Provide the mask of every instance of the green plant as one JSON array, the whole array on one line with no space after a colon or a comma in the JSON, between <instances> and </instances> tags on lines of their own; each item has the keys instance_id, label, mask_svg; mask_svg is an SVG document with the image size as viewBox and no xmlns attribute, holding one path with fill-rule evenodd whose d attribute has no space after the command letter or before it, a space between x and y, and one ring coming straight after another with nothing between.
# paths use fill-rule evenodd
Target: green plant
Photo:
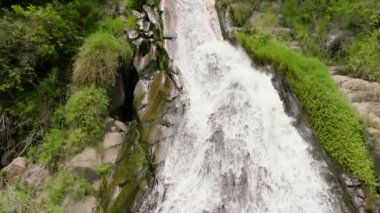
<instances>
[{"instance_id":1,"label":"green plant","mask_svg":"<svg viewBox=\"0 0 380 213\"><path fill-rule=\"evenodd\" d=\"M237 2L232 4L231 7L231 13L233 22L238 26L243 26L244 24L250 16L252 12L252 3L251 3L247 1L243 1L241 2Z\"/></svg>"},{"instance_id":2,"label":"green plant","mask_svg":"<svg viewBox=\"0 0 380 213\"><path fill-rule=\"evenodd\" d=\"M103 164L98 167L98 171L100 175L105 176L110 173L111 168L110 164L106 163L107 164Z\"/></svg>"},{"instance_id":3,"label":"green plant","mask_svg":"<svg viewBox=\"0 0 380 213\"><path fill-rule=\"evenodd\" d=\"M133 15L129 15L128 17L127 15L126 22L126 28L129 32L130 31L137 28L137 18Z\"/></svg>"},{"instance_id":4,"label":"green plant","mask_svg":"<svg viewBox=\"0 0 380 213\"><path fill-rule=\"evenodd\" d=\"M118 18L110 19L112 18L107 18L104 20L100 22L100 28L110 32L112 34L118 37L122 35L123 35L124 31L124 26L123 22L120 17L116 17ZM128 18L127 20L127 25L128 23ZM127 29L129 28L127 27L126 27Z\"/></svg>"},{"instance_id":5,"label":"green plant","mask_svg":"<svg viewBox=\"0 0 380 213\"><path fill-rule=\"evenodd\" d=\"M41 146L39 151L38 162L43 165L46 166L53 166L55 162L55 161L59 159L58 157L62 155L63 153L63 149L66 143L65 134L64 130L58 129L52 129L46 134L44 138L44 142Z\"/></svg>"},{"instance_id":6,"label":"green plant","mask_svg":"<svg viewBox=\"0 0 380 213\"><path fill-rule=\"evenodd\" d=\"M374 31L369 35L365 35L357 38L353 44L348 48L348 69L352 75L366 79L374 81L380 81L380 69L379 71L380 63L380 28L379 30Z\"/></svg>"},{"instance_id":7,"label":"green plant","mask_svg":"<svg viewBox=\"0 0 380 213\"><path fill-rule=\"evenodd\" d=\"M38 212L38 208L32 201L30 190L26 187L18 182L17 182L12 185L7 185L3 188L0 188L0 211L1 213L10 212L10 210L12 210L18 212L31 212L36 213Z\"/></svg>"},{"instance_id":8,"label":"green plant","mask_svg":"<svg viewBox=\"0 0 380 213\"><path fill-rule=\"evenodd\" d=\"M45 206L62 206L63 199L68 196L75 200L79 200L86 195L93 194L94 190L90 183L83 178L75 177L69 174L63 172L59 172L56 177L55 177L45 182L45 188L49 194L48 198L44 202Z\"/></svg>"},{"instance_id":9,"label":"green plant","mask_svg":"<svg viewBox=\"0 0 380 213\"><path fill-rule=\"evenodd\" d=\"M123 49L120 43L111 33L104 31L99 31L94 33L87 38L82 46L74 64L73 81L74 85L80 86L92 84L96 84L100 86L108 87L114 84L116 72L119 66L119 58L122 57Z\"/></svg>"},{"instance_id":10,"label":"green plant","mask_svg":"<svg viewBox=\"0 0 380 213\"><path fill-rule=\"evenodd\" d=\"M109 100L105 89L96 87L95 85L91 85L82 88L76 91L68 100L65 106L65 119L68 125L73 129L72 136L74 138L83 138L83 134L85 134L88 141L93 141L98 139L102 136L103 132L103 122L104 118L107 114L107 110ZM77 139L72 141L78 141Z\"/></svg>"},{"instance_id":11,"label":"green plant","mask_svg":"<svg viewBox=\"0 0 380 213\"><path fill-rule=\"evenodd\" d=\"M378 184L374 171L374 166L366 147L362 125L356 111L351 107L347 100L339 91L331 78L325 65L315 58L306 57L290 49L267 37L264 39L258 36L252 37L243 33L238 33L236 38L252 57L259 63L263 64L270 63L275 67L278 73L286 78L308 116L317 134L320 141L326 150L330 157L344 167L350 170L355 174L368 186L373 190Z\"/></svg>"}]
</instances>

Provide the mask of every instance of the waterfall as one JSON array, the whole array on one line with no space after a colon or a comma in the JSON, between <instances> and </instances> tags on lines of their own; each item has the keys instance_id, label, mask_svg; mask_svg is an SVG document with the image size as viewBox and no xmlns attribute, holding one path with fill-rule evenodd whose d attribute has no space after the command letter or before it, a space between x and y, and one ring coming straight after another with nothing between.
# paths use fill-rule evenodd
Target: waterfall
<instances>
[{"instance_id":1,"label":"waterfall","mask_svg":"<svg viewBox=\"0 0 380 213\"><path fill-rule=\"evenodd\" d=\"M214 6L214 0L165 0L164 5L170 5L170 8L164 8L164 13L172 12L170 22L164 26L172 30L176 38L168 43L169 52L181 74L184 90L182 97L186 105L185 113L176 135L170 143L167 158L162 168L157 171L154 187L144 198L137 212L187 213L204 212L229 212L233 213L248 212L282 212L286 213L307 212L341 212L341 197L335 191L338 186L327 178L332 175L324 159L314 159L312 153L313 149L310 143L302 138L297 130L292 124L292 118L285 113L283 104L271 81L271 76L252 67L251 61L243 51L223 40Z\"/></svg>"}]
</instances>

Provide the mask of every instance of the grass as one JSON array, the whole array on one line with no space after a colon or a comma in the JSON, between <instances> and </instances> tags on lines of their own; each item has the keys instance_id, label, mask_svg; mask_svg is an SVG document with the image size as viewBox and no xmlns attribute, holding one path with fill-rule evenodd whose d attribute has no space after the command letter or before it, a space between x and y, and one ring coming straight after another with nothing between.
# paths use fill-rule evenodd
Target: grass
<instances>
[{"instance_id":1,"label":"grass","mask_svg":"<svg viewBox=\"0 0 380 213\"><path fill-rule=\"evenodd\" d=\"M369 35L365 35L357 38L353 44L349 46L348 51L348 70L352 75L373 81L380 81L380 69L379 71L380 63L380 29L374 31Z\"/></svg>"},{"instance_id":2,"label":"grass","mask_svg":"<svg viewBox=\"0 0 380 213\"><path fill-rule=\"evenodd\" d=\"M109 99L105 89L96 87L95 85L92 85L78 89L69 99L62 112L59 107L59 113L63 118L65 125L60 128L51 129L44 137L44 142L36 153L37 161L41 164L47 167L54 168L57 162L64 156L70 156L79 152L86 146L92 144L101 138L103 134L104 124L103 120L106 116L108 112L108 105Z\"/></svg>"},{"instance_id":3,"label":"grass","mask_svg":"<svg viewBox=\"0 0 380 213\"><path fill-rule=\"evenodd\" d=\"M326 66L316 58L306 57L284 46L268 37L252 36L242 33L238 33L236 38L251 56L260 64L271 64L275 67L279 74L285 77L291 86L294 92L300 101L304 110L308 115L311 122L318 136L320 141L331 158L347 169L351 171L361 179L369 188L374 189L379 185L375 176L373 163L366 148L364 136L364 130L356 111L350 105L347 99L338 90L334 82L330 77Z\"/></svg>"},{"instance_id":4,"label":"grass","mask_svg":"<svg viewBox=\"0 0 380 213\"><path fill-rule=\"evenodd\" d=\"M44 212L64 212L63 205L64 198L70 198L76 201L87 195L94 195L95 191L89 182L82 178L75 177L65 172L58 172L56 176L53 176L46 180L42 186L38 189L29 187L19 182L12 184L0 189L0 213L11 212L8 210L12 209L12 212L27 212L31 213ZM41 196L37 200L36 196Z\"/></svg>"},{"instance_id":5,"label":"grass","mask_svg":"<svg viewBox=\"0 0 380 213\"><path fill-rule=\"evenodd\" d=\"M120 42L116 38L112 33L105 31L98 31L89 36L85 41L78 54L74 64L74 70L72 80L74 85L79 86L91 84L95 84L104 87L108 87L114 84L117 70L120 65L120 59L124 52Z\"/></svg>"},{"instance_id":6,"label":"grass","mask_svg":"<svg viewBox=\"0 0 380 213\"><path fill-rule=\"evenodd\" d=\"M244 0L244 1L237 2L232 4L231 7L231 13L233 22L238 26L243 26L244 24L250 16L252 11L252 3L248 1Z\"/></svg>"}]
</instances>

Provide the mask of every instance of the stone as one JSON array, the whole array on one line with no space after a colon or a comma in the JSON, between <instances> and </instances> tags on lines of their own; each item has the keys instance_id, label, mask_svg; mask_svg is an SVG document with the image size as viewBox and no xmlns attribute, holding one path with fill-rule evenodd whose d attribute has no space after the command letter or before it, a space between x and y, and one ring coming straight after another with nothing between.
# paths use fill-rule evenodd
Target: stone
<instances>
[{"instance_id":1,"label":"stone","mask_svg":"<svg viewBox=\"0 0 380 213\"><path fill-rule=\"evenodd\" d=\"M2 169L1 172L1 173L5 174L5 180L11 183L19 179L25 170L26 168L26 158L22 157L17 157L7 166Z\"/></svg>"},{"instance_id":2,"label":"stone","mask_svg":"<svg viewBox=\"0 0 380 213\"><path fill-rule=\"evenodd\" d=\"M129 39L131 40L135 40L139 37L139 33L135 30L133 30L129 32L128 35Z\"/></svg>"},{"instance_id":3,"label":"stone","mask_svg":"<svg viewBox=\"0 0 380 213\"><path fill-rule=\"evenodd\" d=\"M168 140L161 140L157 143L159 144L154 145L153 150L154 150L153 153L154 158L153 163L157 165L165 161L167 156L168 152L169 143Z\"/></svg>"},{"instance_id":4,"label":"stone","mask_svg":"<svg viewBox=\"0 0 380 213\"><path fill-rule=\"evenodd\" d=\"M112 126L110 130L112 132L119 132L120 131L116 126Z\"/></svg>"},{"instance_id":5,"label":"stone","mask_svg":"<svg viewBox=\"0 0 380 213\"><path fill-rule=\"evenodd\" d=\"M107 149L106 149L103 154L103 163L114 163L116 160L118 153L120 149L120 147L112 147Z\"/></svg>"},{"instance_id":6,"label":"stone","mask_svg":"<svg viewBox=\"0 0 380 213\"><path fill-rule=\"evenodd\" d=\"M370 84L369 82L361 79L350 79L346 81L341 85L342 88L351 90L356 91L365 91L369 90Z\"/></svg>"},{"instance_id":7,"label":"stone","mask_svg":"<svg viewBox=\"0 0 380 213\"><path fill-rule=\"evenodd\" d=\"M351 78L346 76L340 75L334 75L332 76L334 80L339 86L343 84L345 82L351 79Z\"/></svg>"},{"instance_id":8,"label":"stone","mask_svg":"<svg viewBox=\"0 0 380 213\"><path fill-rule=\"evenodd\" d=\"M337 30L333 29L328 33L327 38L325 45L325 47L329 54L332 54L337 53L341 51L342 45L344 42L345 37L344 36L344 32L340 30Z\"/></svg>"},{"instance_id":9,"label":"stone","mask_svg":"<svg viewBox=\"0 0 380 213\"><path fill-rule=\"evenodd\" d=\"M143 22L143 24L141 28L142 31L147 33L148 32L150 31L151 27L151 23L149 22Z\"/></svg>"},{"instance_id":10,"label":"stone","mask_svg":"<svg viewBox=\"0 0 380 213\"><path fill-rule=\"evenodd\" d=\"M359 180L356 178L351 177L348 175L344 173L341 176L340 174L340 178L346 187L351 187L349 188L358 187L361 185Z\"/></svg>"},{"instance_id":11,"label":"stone","mask_svg":"<svg viewBox=\"0 0 380 213\"><path fill-rule=\"evenodd\" d=\"M112 111L117 109L124 105L126 97L124 84L125 84L123 76L124 76L122 73L118 72L114 86L112 86L110 94L111 94L110 100L111 110Z\"/></svg>"},{"instance_id":12,"label":"stone","mask_svg":"<svg viewBox=\"0 0 380 213\"><path fill-rule=\"evenodd\" d=\"M123 135L118 132L108 132L110 133L106 133L106 134L103 141L103 147L104 149L108 149L113 147L118 146L121 144L123 140Z\"/></svg>"},{"instance_id":13,"label":"stone","mask_svg":"<svg viewBox=\"0 0 380 213\"><path fill-rule=\"evenodd\" d=\"M146 13L148 17L148 18L153 25L155 25L155 26L157 29L160 28L160 23L158 18L157 18L158 16L154 10L150 7L146 5L143 5L143 9Z\"/></svg>"},{"instance_id":14,"label":"stone","mask_svg":"<svg viewBox=\"0 0 380 213\"><path fill-rule=\"evenodd\" d=\"M147 128L147 130L144 139L150 144L152 144L160 140L171 136L172 134L171 128L169 128L165 126L157 124L157 125L152 126L151 128Z\"/></svg>"},{"instance_id":15,"label":"stone","mask_svg":"<svg viewBox=\"0 0 380 213\"><path fill-rule=\"evenodd\" d=\"M29 186L33 187L37 187L40 186L49 174L47 170L41 166L36 164L35 164L28 166L28 167L22 176L21 180Z\"/></svg>"},{"instance_id":16,"label":"stone","mask_svg":"<svg viewBox=\"0 0 380 213\"><path fill-rule=\"evenodd\" d=\"M144 19L143 18L139 18L136 23L138 24L136 25L140 28L138 29L141 30L143 29Z\"/></svg>"},{"instance_id":17,"label":"stone","mask_svg":"<svg viewBox=\"0 0 380 213\"><path fill-rule=\"evenodd\" d=\"M354 196L352 199L352 203L355 208L355 209L359 209L359 208L364 206L364 199L357 196Z\"/></svg>"},{"instance_id":18,"label":"stone","mask_svg":"<svg viewBox=\"0 0 380 213\"><path fill-rule=\"evenodd\" d=\"M365 194L362 188L358 188L356 191L357 196L364 199L365 198Z\"/></svg>"},{"instance_id":19,"label":"stone","mask_svg":"<svg viewBox=\"0 0 380 213\"><path fill-rule=\"evenodd\" d=\"M126 124L118 120L115 120L114 123L117 128L124 132L128 131L127 130L127 128Z\"/></svg>"},{"instance_id":20,"label":"stone","mask_svg":"<svg viewBox=\"0 0 380 213\"><path fill-rule=\"evenodd\" d=\"M105 131L110 131L114 125L114 119L110 117L108 117L104 120L105 126Z\"/></svg>"},{"instance_id":21,"label":"stone","mask_svg":"<svg viewBox=\"0 0 380 213\"><path fill-rule=\"evenodd\" d=\"M147 72L146 69L144 72L144 69L148 68L148 67L153 65L154 66L153 69L158 69L157 58L156 51L156 47L155 45L151 45L151 47L146 54L141 54L144 56L138 56L134 58L133 64L139 74L140 75ZM142 49L143 43L141 43L141 45L139 47L139 52L143 52Z\"/></svg>"},{"instance_id":22,"label":"stone","mask_svg":"<svg viewBox=\"0 0 380 213\"><path fill-rule=\"evenodd\" d=\"M68 202L73 204L69 204L66 208L66 211L64 212L75 213L95 213L97 208L97 201L95 197L91 196L87 196L80 200L75 202L76 201L70 201Z\"/></svg>"},{"instance_id":23,"label":"stone","mask_svg":"<svg viewBox=\"0 0 380 213\"><path fill-rule=\"evenodd\" d=\"M132 14L137 18L140 19L138 18L142 18L141 15L141 13L135 10L132 10Z\"/></svg>"},{"instance_id":24,"label":"stone","mask_svg":"<svg viewBox=\"0 0 380 213\"><path fill-rule=\"evenodd\" d=\"M135 87L134 94L134 99L133 104L134 108L138 111L147 105L148 105L148 91L149 81L141 80L139 80L136 85Z\"/></svg>"},{"instance_id":25,"label":"stone","mask_svg":"<svg viewBox=\"0 0 380 213\"><path fill-rule=\"evenodd\" d=\"M84 178L91 182L100 178L100 176L97 170L98 167L101 163L101 157L94 148L90 147L87 148L83 150L83 151L72 158L72 159L65 163L64 169L68 172L76 176Z\"/></svg>"}]
</instances>

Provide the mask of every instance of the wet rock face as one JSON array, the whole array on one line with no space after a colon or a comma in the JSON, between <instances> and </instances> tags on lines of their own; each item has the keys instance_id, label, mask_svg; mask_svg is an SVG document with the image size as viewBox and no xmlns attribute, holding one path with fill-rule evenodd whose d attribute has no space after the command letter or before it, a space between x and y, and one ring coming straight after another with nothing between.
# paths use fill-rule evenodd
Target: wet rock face
<instances>
[{"instance_id":1,"label":"wet rock face","mask_svg":"<svg viewBox=\"0 0 380 213\"><path fill-rule=\"evenodd\" d=\"M156 10L144 4L143 11L134 11L133 13L138 19L139 30L129 32L129 37L135 46L136 51L136 55L133 61L133 66L138 76L133 93L133 108L137 117L135 121L131 122L128 126L122 143L114 142L120 140L116 134L120 130L126 129L119 125L111 128L111 132L106 135L103 147L111 151L114 144L121 144L121 148L115 159L110 159L107 155L103 157L103 161L113 162L114 164L111 176L107 181L104 196L104 202L103 206L106 212L120 212L131 211L136 200L140 199L148 190L151 185L155 171L155 166L162 164L166 158L169 142L174 133L183 111L182 106L179 102L180 88L175 80L175 74L169 70L160 70L159 62L162 60L168 60L165 55L157 54L162 49L160 41L154 40L153 36L155 31L161 31L160 24Z\"/></svg>"}]
</instances>

